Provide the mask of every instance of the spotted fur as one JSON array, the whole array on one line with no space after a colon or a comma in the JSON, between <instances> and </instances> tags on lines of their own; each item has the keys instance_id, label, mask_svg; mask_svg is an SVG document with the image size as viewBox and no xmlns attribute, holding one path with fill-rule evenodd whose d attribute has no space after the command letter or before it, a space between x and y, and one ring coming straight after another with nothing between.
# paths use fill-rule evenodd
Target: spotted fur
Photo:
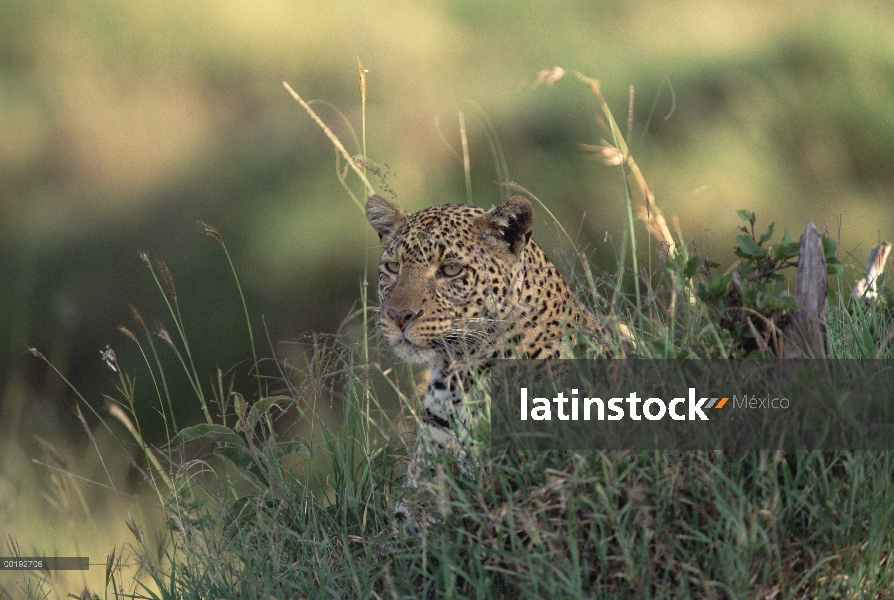
<instances>
[{"instance_id":1,"label":"spotted fur","mask_svg":"<svg viewBox=\"0 0 894 600\"><path fill-rule=\"evenodd\" d=\"M538 359L566 357L576 329L600 330L592 314L576 302L567 281L531 238L534 216L532 204L522 197L512 197L489 211L474 206L450 204L434 206L410 215L376 194L366 201L366 218L379 235L384 250L378 271L381 332L394 351L404 360L428 364L430 379L423 396L420 429L403 485L414 488L429 477L431 458L447 450L454 452L464 473L471 476L474 464L469 459L468 435L477 415L474 404L463 400L477 370L485 368L488 358L511 357ZM397 520L407 521L411 513L400 503L394 508Z\"/></svg>"}]
</instances>

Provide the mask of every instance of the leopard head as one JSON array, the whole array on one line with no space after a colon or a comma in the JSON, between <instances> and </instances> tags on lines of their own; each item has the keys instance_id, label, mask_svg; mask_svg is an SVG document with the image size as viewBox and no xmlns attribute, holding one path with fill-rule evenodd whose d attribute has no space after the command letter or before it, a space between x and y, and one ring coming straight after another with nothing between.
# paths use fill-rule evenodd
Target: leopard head
<instances>
[{"instance_id":1,"label":"leopard head","mask_svg":"<svg viewBox=\"0 0 894 600\"><path fill-rule=\"evenodd\" d=\"M381 196L373 195L366 202L367 219L379 236L383 250L378 272L380 307L380 328L389 344L400 357L413 362L426 362L437 356L448 357L485 350L501 332L512 316L521 294L526 248L530 242L534 213L531 203L522 197L512 197L489 211L469 205L445 204L409 214Z\"/></svg>"}]
</instances>

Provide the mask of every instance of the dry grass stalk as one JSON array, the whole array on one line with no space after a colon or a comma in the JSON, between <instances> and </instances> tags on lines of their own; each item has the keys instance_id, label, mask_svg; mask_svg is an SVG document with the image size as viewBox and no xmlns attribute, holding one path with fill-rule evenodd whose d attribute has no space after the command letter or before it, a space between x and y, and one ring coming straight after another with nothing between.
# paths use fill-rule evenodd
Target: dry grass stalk
<instances>
[{"instance_id":1,"label":"dry grass stalk","mask_svg":"<svg viewBox=\"0 0 894 600\"><path fill-rule=\"evenodd\" d=\"M868 261L866 267L866 275L855 283L852 294L853 297L862 299L868 303L878 297L877 281L884 272L887 260L891 250L892 245L887 242L883 242L870 250Z\"/></svg>"},{"instance_id":2,"label":"dry grass stalk","mask_svg":"<svg viewBox=\"0 0 894 600\"><path fill-rule=\"evenodd\" d=\"M671 233L662 211L656 206L654 194L649 187L641 170L630 153L628 144L621 132L607 102L601 92L599 81L574 71L576 78L587 85L599 103L605 118L598 121L612 137L612 143L602 139L600 145L579 145L583 150L594 153L608 166L626 166L644 201L644 206L637 207L637 216L643 223L647 231L664 246L669 249L669 253L672 257L678 242ZM535 85L547 84L552 85L567 74L560 66L550 70L541 71L536 78ZM628 130L632 121L632 112L628 116ZM632 100L633 91L631 87L630 94Z\"/></svg>"},{"instance_id":3,"label":"dry grass stalk","mask_svg":"<svg viewBox=\"0 0 894 600\"><path fill-rule=\"evenodd\" d=\"M364 172L358 166L356 162L347 151L338 137L325 123L316 113L310 105L297 94L287 82L283 82L284 87L318 125L330 141L346 162L354 171L364 184L367 194L371 195L376 192L368 180ZM365 211L364 207L355 197L354 199L361 211ZM361 85L365 90L365 76L361 81Z\"/></svg>"}]
</instances>

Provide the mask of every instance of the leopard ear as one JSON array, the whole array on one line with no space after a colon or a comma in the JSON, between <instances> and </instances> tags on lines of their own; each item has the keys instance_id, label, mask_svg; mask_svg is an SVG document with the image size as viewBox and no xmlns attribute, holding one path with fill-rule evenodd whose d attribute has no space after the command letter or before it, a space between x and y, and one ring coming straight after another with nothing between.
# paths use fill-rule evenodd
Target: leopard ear
<instances>
[{"instance_id":1,"label":"leopard ear","mask_svg":"<svg viewBox=\"0 0 894 600\"><path fill-rule=\"evenodd\" d=\"M528 200L520 196L513 196L480 217L482 226L492 231L495 236L507 243L511 252L519 257L530 239L533 227L534 213L533 207Z\"/></svg>"},{"instance_id":2,"label":"leopard ear","mask_svg":"<svg viewBox=\"0 0 894 600\"><path fill-rule=\"evenodd\" d=\"M406 222L406 216L404 212L401 208L379 195L372 195L367 199L365 208L367 220L378 234L380 239L384 244L387 237L391 236L399 230Z\"/></svg>"}]
</instances>

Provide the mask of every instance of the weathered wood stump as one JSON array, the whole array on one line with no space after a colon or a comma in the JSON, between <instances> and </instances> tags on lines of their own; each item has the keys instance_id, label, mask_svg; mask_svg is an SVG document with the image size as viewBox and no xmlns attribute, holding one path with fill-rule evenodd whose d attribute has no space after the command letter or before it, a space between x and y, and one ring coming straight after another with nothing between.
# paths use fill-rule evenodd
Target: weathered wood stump
<instances>
[{"instance_id":1,"label":"weathered wood stump","mask_svg":"<svg viewBox=\"0 0 894 600\"><path fill-rule=\"evenodd\" d=\"M827 271L821 236L812 222L808 221L800 240L800 254L798 262L795 299L801 308L791 315L791 320L783 329L783 342L778 355L782 358L827 358L829 349L825 319L828 286L827 281Z\"/></svg>"},{"instance_id":2,"label":"weathered wood stump","mask_svg":"<svg viewBox=\"0 0 894 600\"><path fill-rule=\"evenodd\" d=\"M827 358L829 349L825 320L827 291L827 273L821 237L813 223L808 221L800 240L800 255L798 265L795 298L801 308L792 314L790 322L783 328L783 341L778 356L782 358ZM870 302L878 297L877 281L884 272L887 259L893 247L889 242L883 242L870 250L865 276L858 280L852 291L852 296Z\"/></svg>"}]
</instances>

